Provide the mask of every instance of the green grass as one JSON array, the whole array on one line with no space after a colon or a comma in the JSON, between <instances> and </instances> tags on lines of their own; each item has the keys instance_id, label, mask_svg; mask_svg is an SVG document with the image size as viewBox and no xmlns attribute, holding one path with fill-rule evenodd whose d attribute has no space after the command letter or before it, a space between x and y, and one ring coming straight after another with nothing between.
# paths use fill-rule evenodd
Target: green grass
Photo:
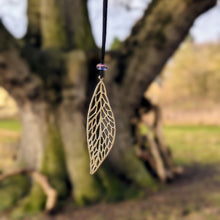
<instances>
[{"instance_id":1,"label":"green grass","mask_svg":"<svg viewBox=\"0 0 220 220\"><path fill-rule=\"evenodd\" d=\"M19 134L21 130L21 124L19 120L17 119L1 119L0 122L0 144L10 143L14 143L18 142L20 134L19 136Z\"/></svg>"},{"instance_id":2,"label":"green grass","mask_svg":"<svg viewBox=\"0 0 220 220\"><path fill-rule=\"evenodd\" d=\"M1 119L0 122L0 129L2 129L12 131L20 131L21 129L21 124L19 120L20 119Z\"/></svg>"},{"instance_id":3,"label":"green grass","mask_svg":"<svg viewBox=\"0 0 220 220\"><path fill-rule=\"evenodd\" d=\"M20 140L19 139L18 137L10 136L6 136L0 135L0 144L5 144L16 143Z\"/></svg>"},{"instance_id":4,"label":"green grass","mask_svg":"<svg viewBox=\"0 0 220 220\"><path fill-rule=\"evenodd\" d=\"M207 164L211 164L220 162L220 126L216 126L198 125L194 126L190 125L182 125L176 126L165 126L164 130L165 138L166 142L170 147L172 151L174 159L177 164L184 165L188 165L194 163Z\"/></svg>"}]
</instances>

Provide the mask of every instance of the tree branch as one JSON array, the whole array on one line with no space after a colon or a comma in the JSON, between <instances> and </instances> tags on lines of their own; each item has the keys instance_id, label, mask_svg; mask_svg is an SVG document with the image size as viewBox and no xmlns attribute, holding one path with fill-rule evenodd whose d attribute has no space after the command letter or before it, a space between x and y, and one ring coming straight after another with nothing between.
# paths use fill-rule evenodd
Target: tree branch
<instances>
[{"instance_id":1,"label":"tree branch","mask_svg":"<svg viewBox=\"0 0 220 220\"><path fill-rule=\"evenodd\" d=\"M18 40L13 37L6 29L0 21L0 86L3 86L16 100L19 104L23 103L29 99L40 100L43 96L42 83L39 77L31 73L28 65L25 60L21 58L20 54L24 48L24 46L35 45L36 47L36 40L39 35L39 5L38 0L29 0L29 7L28 11L29 17L29 24L28 33L24 40ZM28 54L28 57L33 57L33 55Z\"/></svg>"},{"instance_id":2,"label":"tree branch","mask_svg":"<svg viewBox=\"0 0 220 220\"><path fill-rule=\"evenodd\" d=\"M59 0L41 1L37 4L37 0L29 0L29 17L32 22L30 23L29 30L34 30L35 25L36 27L37 17L33 14L36 14L33 8L36 7L36 4L40 5L40 11L38 17L40 17L40 28L42 39L42 44L43 48L67 49L71 49L75 48L80 49L92 49L96 47L94 39L91 31L91 27L89 21L87 7L87 0Z\"/></svg>"},{"instance_id":3,"label":"tree branch","mask_svg":"<svg viewBox=\"0 0 220 220\"><path fill-rule=\"evenodd\" d=\"M17 42L10 33L9 33L1 22L0 20L0 52L5 51L9 49L14 48L18 46Z\"/></svg>"},{"instance_id":4,"label":"tree branch","mask_svg":"<svg viewBox=\"0 0 220 220\"><path fill-rule=\"evenodd\" d=\"M55 207L57 202L58 194L56 190L50 185L48 180L47 177L40 173L36 171L33 171L31 174L32 178L41 186L45 194L47 195L47 199L45 207L45 211L47 212L51 212Z\"/></svg>"},{"instance_id":5,"label":"tree branch","mask_svg":"<svg viewBox=\"0 0 220 220\"><path fill-rule=\"evenodd\" d=\"M67 47L67 35L65 26L65 22L63 18L64 14L62 8L63 2L59 0L52 0L48 1L40 1L41 7L41 24L42 38L42 42L43 48L51 48L62 49Z\"/></svg>"},{"instance_id":6,"label":"tree branch","mask_svg":"<svg viewBox=\"0 0 220 220\"><path fill-rule=\"evenodd\" d=\"M182 1L176 0L171 1L169 0L154 0L147 9L143 17L134 27L131 35L123 44L121 50L123 59L121 59L119 65L124 67L119 73L120 75L120 82L122 85L120 93L125 100L123 103L126 103L134 109L134 108L138 106L145 90L160 72L166 62L175 51L181 42L183 41L194 21L199 15L212 7L216 4L216 0L205 1L203 0L186 0ZM119 76L115 77L119 79Z\"/></svg>"},{"instance_id":7,"label":"tree branch","mask_svg":"<svg viewBox=\"0 0 220 220\"><path fill-rule=\"evenodd\" d=\"M0 85L2 86L14 97L18 104L22 104L29 100L40 100L44 97L42 85L42 82L39 77L31 73L28 67L28 66L23 59L21 59L17 51L15 50L10 50L7 52L1 53L0 56Z\"/></svg>"},{"instance_id":8,"label":"tree branch","mask_svg":"<svg viewBox=\"0 0 220 220\"><path fill-rule=\"evenodd\" d=\"M40 8L41 1L37 0L28 0L28 8L27 12L28 20L28 26L27 33L24 39L24 44L25 46L30 45L33 47L40 47L42 43L41 24L41 11L40 13L41 6Z\"/></svg>"},{"instance_id":9,"label":"tree branch","mask_svg":"<svg viewBox=\"0 0 220 220\"><path fill-rule=\"evenodd\" d=\"M65 19L66 28L67 32L68 40L69 47L79 49L85 49L87 50L96 48L96 46L93 35L91 29L91 25L89 19L87 5L87 0L63 0L63 10L65 15L64 19Z\"/></svg>"}]
</instances>

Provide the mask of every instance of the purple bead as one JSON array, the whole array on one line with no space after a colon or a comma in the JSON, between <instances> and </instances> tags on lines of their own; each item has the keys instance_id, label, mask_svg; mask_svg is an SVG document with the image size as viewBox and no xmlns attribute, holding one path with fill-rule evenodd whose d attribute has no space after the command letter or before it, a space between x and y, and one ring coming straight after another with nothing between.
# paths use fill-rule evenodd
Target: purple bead
<instances>
[{"instance_id":1,"label":"purple bead","mask_svg":"<svg viewBox=\"0 0 220 220\"><path fill-rule=\"evenodd\" d=\"M108 69L107 65L103 64L97 64L96 68L101 71L106 71Z\"/></svg>"}]
</instances>

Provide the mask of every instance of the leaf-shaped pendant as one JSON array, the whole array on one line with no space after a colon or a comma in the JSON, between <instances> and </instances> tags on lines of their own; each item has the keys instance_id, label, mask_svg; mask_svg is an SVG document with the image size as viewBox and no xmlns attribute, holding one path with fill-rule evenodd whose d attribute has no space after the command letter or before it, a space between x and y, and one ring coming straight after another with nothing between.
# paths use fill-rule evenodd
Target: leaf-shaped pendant
<instances>
[{"instance_id":1,"label":"leaf-shaped pendant","mask_svg":"<svg viewBox=\"0 0 220 220\"><path fill-rule=\"evenodd\" d=\"M97 85L92 98L89 108L87 118L87 137L88 147L90 158L90 174L94 174L108 155L114 143L116 131L115 121L114 117L107 95L106 88L102 79L101 78Z\"/></svg>"}]
</instances>

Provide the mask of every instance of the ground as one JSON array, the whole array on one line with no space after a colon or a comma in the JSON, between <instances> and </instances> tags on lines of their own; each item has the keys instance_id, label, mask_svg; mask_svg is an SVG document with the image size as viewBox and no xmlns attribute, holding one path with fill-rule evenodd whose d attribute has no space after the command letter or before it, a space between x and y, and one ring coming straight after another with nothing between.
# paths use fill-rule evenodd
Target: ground
<instances>
[{"instance_id":1,"label":"ground","mask_svg":"<svg viewBox=\"0 0 220 220\"><path fill-rule=\"evenodd\" d=\"M185 170L184 174L173 182L166 185L156 192L143 192L138 198L127 201L123 201L113 204L104 203L92 205L86 208L75 207L71 200L63 205L57 212L50 216L43 214L36 216L29 216L24 220L116 220L216 220L220 219L220 126L194 125L180 125L170 126L164 128L166 139L172 150L174 159L176 164L184 166ZM0 153L6 149L5 146L11 146L11 151L16 151L16 141L18 140L20 127L16 120L4 120L0 122ZM10 220L9 213L1 213L0 220Z\"/></svg>"},{"instance_id":2,"label":"ground","mask_svg":"<svg viewBox=\"0 0 220 220\"><path fill-rule=\"evenodd\" d=\"M79 209L74 210L69 207L63 212L68 213L64 219L63 215L44 219L68 220L72 219L81 220L113 220L111 219L120 220L204 220L216 220L220 219L220 168L213 166L208 166L206 167L196 165L186 168L185 175L159 192L150 194L145 198L123 202L116 204L104 204L92 206L86 209Z\"/></svg>"}]
</instances>

